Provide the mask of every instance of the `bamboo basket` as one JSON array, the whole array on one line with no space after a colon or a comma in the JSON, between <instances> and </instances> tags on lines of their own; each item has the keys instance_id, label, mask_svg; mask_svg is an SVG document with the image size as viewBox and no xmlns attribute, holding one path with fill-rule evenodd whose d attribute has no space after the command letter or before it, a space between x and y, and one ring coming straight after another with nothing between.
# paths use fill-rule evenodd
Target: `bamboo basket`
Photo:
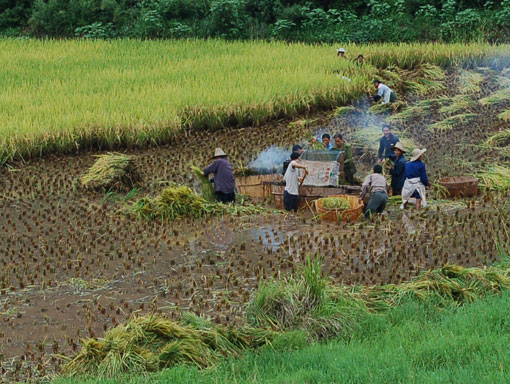
<instances>
[{"instance_id":1,"label":"bamboo basket","mask_svg":"<svg viewBox=\"0 0 510 384\"><path fill-rule=\"evenodd\" d=\"M438 180L439 184L444 187L448 190L449 197L455 197L459 196L464 197L472 197L477 195L478 187L478 179L474 177L445 177Z\"/></svg>"},{"instance_id":2,"label":"bamboo basket","mask_svg":"<svg viewBox=\"0 0 510 384\"><path fill-rule=\"evenodd\" d=\"M323 199L319 199L315 201L315 206L318 214L321 220L332 221L340 221L349 223L353 223L357 221L361 214L363 209L363 205L359 202L359 198L357 196L341 195L336 195L327 197L331 198L343 198L348 200L350 204L351 208L347 210L331 209L323 208Z\"/></svg>"}]
</instances>

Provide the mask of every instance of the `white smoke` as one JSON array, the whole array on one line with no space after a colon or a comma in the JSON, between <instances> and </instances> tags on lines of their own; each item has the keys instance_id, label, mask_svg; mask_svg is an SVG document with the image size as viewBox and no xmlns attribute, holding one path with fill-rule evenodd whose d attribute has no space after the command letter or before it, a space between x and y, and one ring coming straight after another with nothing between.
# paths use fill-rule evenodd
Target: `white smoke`
<instances>
[{"instance_id":1,"label":"white smoke","mask_svg":"<svg viewBox=\"0 0 510 384\"><path fill-rule=\"evenodd\" d=\"M248 168L253 170L260 174L280 173L283 169L283 162L290 158L290 154L291 150L289 149L273 146L271 146L260 153L257 158L253 160L248 164Z\"/></svg>"}]
</instances>

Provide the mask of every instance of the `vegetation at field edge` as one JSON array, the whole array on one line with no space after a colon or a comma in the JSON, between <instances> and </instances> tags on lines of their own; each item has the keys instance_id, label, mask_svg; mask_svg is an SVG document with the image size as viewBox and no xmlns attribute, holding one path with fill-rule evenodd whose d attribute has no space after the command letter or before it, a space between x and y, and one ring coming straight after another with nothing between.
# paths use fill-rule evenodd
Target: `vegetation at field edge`
<instances>
[{"instance_id":1,"label":"vegetation at field edge","mask_svg":"<svg viewBox=\"0 0 510 384\"><path fill-rule=\"evenodd\" d=\"M330 383L334 382L349 383L437 383L448 382L479 383L483 382L500 383L508 382L510 362L507 346L510 341L510 327L507 314L510 303L510 294L505 292L500 296L492 296L484 300L462 307L449 307L439 313L433 306L410 300L391 310L387 315L371 314L358 324L356 335L350 342L332 341L326 344L309 344L304 340L297 337L292 342L272 348L268 347L260 353L247 353L241 359L225 361L216 368L202 371L192 367L181 366L146 377L121 377L113 379L56 379L55 384L80 383L195 383Z\"/></svg>"}]
</instances>

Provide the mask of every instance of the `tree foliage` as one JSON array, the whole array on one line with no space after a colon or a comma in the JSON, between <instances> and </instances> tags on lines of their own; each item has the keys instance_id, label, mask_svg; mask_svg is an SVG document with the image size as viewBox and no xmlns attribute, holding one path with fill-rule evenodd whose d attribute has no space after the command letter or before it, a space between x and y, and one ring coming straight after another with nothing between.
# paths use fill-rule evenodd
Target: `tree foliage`
<instances>
[{"instance_id":1,"label":"tree foliage","mask_svg":"<svg viewBox=\"0 0 510 384\"><path fill-rule=\"evenodd\" d=\"M510 0L497 1L493 0L353 0L195 0L0 0L0 33L10 36L65 37L100 38L128 37L147 38L220 37L230 39L277 39L312 42L355 42L360 43L402 41L461 41L484 40L495 42L508 42L510 38Z\"/></svg>"}]
</instances>

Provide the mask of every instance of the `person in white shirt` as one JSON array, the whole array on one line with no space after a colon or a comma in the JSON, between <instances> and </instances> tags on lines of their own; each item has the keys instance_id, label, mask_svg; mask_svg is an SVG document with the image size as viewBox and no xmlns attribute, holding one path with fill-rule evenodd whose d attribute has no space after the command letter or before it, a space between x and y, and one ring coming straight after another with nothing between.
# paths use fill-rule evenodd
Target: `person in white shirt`
<instances>
[{"instance_id":1,"label":"person in white shirt","mask_svg":"<svg viewBox=\"0 0 510 384\"><path fill-rule=\"evenodd\" d=\"M284 176L285 183L284 198L284 206L287 211L292 211L297 212L299 205L299 188L300 184L304 179L308 173L307 169L304 165L300 164L300 160L301 154L297 152L293 152L291 155L291 161ZM298 170L303 168L304 173L303 177L299 177Z\"/></svg>"},{"instance_id":2,"label":"person in white shirt","mask_svg":"<svg viewBox=\"0 0 510 384\"><path fill-rule=\"evenodd\" d=\"M382 104L386 104L391 102L395 102L397 100L397 96L395 92L390 88L379 80L375 79L373 82L374 85L377 90L377 94L373 98L375 102L377 102L382 99Z\"/></svg>"}]
</instances>

